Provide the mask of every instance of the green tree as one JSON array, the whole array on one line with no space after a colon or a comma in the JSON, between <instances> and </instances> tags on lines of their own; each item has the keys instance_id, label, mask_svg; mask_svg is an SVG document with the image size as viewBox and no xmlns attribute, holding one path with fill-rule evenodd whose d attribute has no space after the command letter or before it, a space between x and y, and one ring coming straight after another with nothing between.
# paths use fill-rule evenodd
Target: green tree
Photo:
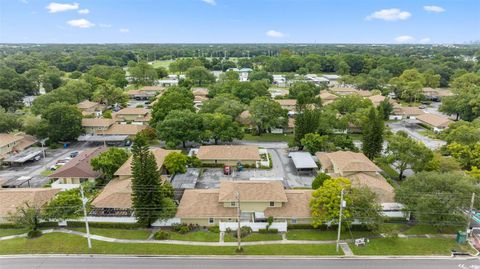
<instances>
[{"instance_id":1,"label":"green tree","mask_svg":"<svg viewBox=\"0 0 480 269\"><path fill-rule=\"evenodd\" d=\"M426 165L424 169L426 171L435 171L444 173L449 172L460 171L461 169L460 163L454 158L450 156L442 156L440 153L436 152L433 155L433 159L428 163Z\"/></svg>"},{"instance_id":2,"label":"green tree","mask_svg":"<svg viewBox=\"0 0 480 269\"><path fill-rule=\"evenodd\" d=\"M13 113L6 112L1 106L0 109L0 133L8 133L21 128L22 126L19 116Z\"/></svg>"},{"instance_id":3,"label":"green tree","mask_svg":"<svg viewBox=\"0 0 480 269\"><path fill-rule=\"evenodd\" d=\"M161 123L157 125L157 132L160 140L164 140L169 147L174 147L182 143L184 148L186 147L186 142L189 141L199 142L203 140L204 136L204 132L202 119L200 114L196 114L196 113L189 110L172 110L167 116Z\"/></svg>"},{"instance_id":4,"label":"green tree","mask_svg":"<svg viewBox=\"0 0 480 269\"><path fill-rule=\"evenodd\" d=\"M360 109L364 109L367 108L372 107L372 104L370 100L366 99L365 99L359 95L355 94L350 94L352 95L348 95L342 96L334 101L331 105L342 114L353 113Z\"/></svg>"},{"instance_id":5,"label":"green tree","mask_svg":"<svg viewBox=\"0 0 480 269\"><path fill-rule=\"evenodd\" d=\"M351 192L347 195L350 197L351 201L350 205L347 204L347 208L350 212L351 216L351 220L360 220L362 224L367 226L370 230L375 231L379 228L381 223L383 222L382 209L381 205L377 201L377 197L375 193L367 187L362 187L358 188L352 188Z\"/></svg>"},{"instance_id":6,"label":"green tree","mask_svg":"<svg viewBox=\"0 0 480 269\"><path fill-rule=\"evenodd\" d=\"M58 102L50 105L45 112L43 116L47 124L47 133L50 141L54 142L63 141L69 141L76 140L78 136L83 133L82 122L82 115L80 111L74 106L64 103L58 103Z\"/></svg>"},{"instance_id":7,"label":"green tree","mask_svg":"<svg viewBox=\"0 0 480 269\"><path fill-rule=\"evenodd\" d=\"M218 141L229 142L233 141L233 139L242 139L244 134L243 130L240 126L238 122L234 121L229 115L219 114L221 113L210 114L202 114L203 122L203 127L206 132L205 137L210 138L214 140L215 144L218 144Z\"/></svg>"},{"instance_id":8,"label":"green tree","mask_svg":"<svg viewBox=\"0 0 480 269\"><path fill-rule=\"evenodd\" d=\"M324 181L331 178L328 174L322 173L318 173L316 177L313 180L311 186L314 191L322 186Z\"/></svg>"},{"instance_id":9,"label":"green tree","mask_svg":"<svg viewBox=\"0 0 480 269\"><path fill-rule=\"evenodd\" d=\"M225 72L220 75L219 80L222 81L238 81L239 79L239 73L233 70L231 70L226 72Z\"/></svg>"},{"instance_id":10,"label":"green tree","mask_svg":"<svg viewBox=\"0 0 480 269\"><path fill-rule=\"evenodd\" d=\"M49 67L42 77L42 84L45 89L46 92L49 92L62 86L63 82L62 78L63 74L58 68L54 67Z\"/></svg>"},{"instance_id":11,"label":"green tree","mask_svg":"<svg viewBox=\"0 0 480 269\"><path fill-rule=\"evenodd\" d=\"M388 138L388 143L386 159L388 163L394 166L399 172L399 180L402 180L403 178L404 171L409 168L416 172L422 171L425 167L433 158L433 154L431 150L427 148L424 144L413 139L409 137L405 134L399 133L401 134L395 134Z\"/></svg>"},{"instance_id":12,"label":"green tree","mask_svg":"<svg viewBox=\"0 0 480 269\"><path fill-rule=\"evenodd\" d=\"M192 67L187 70L186 75L187 78L192 80L196 86L202 86L214 83L215 81L215 76L207 69L204 67L199 66L195 67Z\"/></svg>"},{"instance_id":13,"label":"green tree","mask_svg":"<svg viewBox=\"0 0 480 269\"><path fill-rule=\"evenodd\" d=\"M362 148L363 153L370 159L377 157L381 153L383 146L384 134L384 130L383 115L377 112L375 108L371 107L369 111L368 116L369 120L365 122L363 127Z\"/></svg>"},{"instance_id":14,"label":"green tree","mask_svg":"<svg viewBox=\"0 0 480 269\"><path fill-rule=\"evenodd\" d=\"M114 173L126 162L130 155L123 149L119 148L109 148L107 151L103 152L97 156L93 158L90 163L95 171L100 171L103 175L105 179L110 180L114 177Z\"/></svg>"},{"instance_id":15,"label":"green tree","mask_svg":"<svg viewBox=\"0 0 480 269\"><path fill-rule=\"evenodd\" d=\"M267 72L262 70L256 70L249 73L248 78L250 81L254 81L267 80L270 84L273 83L273 76Z\"/></svg>"},{"instance_id":16,"label":"green tree","mask_svg":"<svg viewBox=\"0 0 480 269\"><path fill-rule=\"evenodd\" d=\"M318 130L320 122L319 120L321 116L321 110L317 109L308 109L303 111L300 114L296 115L295 121L294 138L295 143L299 146L303 144L301 141L305 136L307 134L316 132Z\"/></svg>"},{"instance_id":17,"label":"green tree","mask_svg":"<svg viewBox=\"0 0 480 269\"><path fill-rule=\"evenodd\" d=\"M78 189L70 189L72 190L63 191L57 194L54 199L49 202L44 208L44 214L45 218L53 220L59 220L74 219L80 217L82 214L82 202L80 194Z\"/></svg>"},{"instance_id":18,"label":"green tree","mask_svg":"<svg viewBox=\"0 0 480 269\"><path fill-rule=\"evenodd\" d=\"M149 227L158 219L168 218L172 216L174 205L166 200L167 197L160 183L160 175L155 158L147 145L146 140L143 136L136 136L132 149L133 156L132 165L132 204L137 222L141 225Z\"/></svg>"},{"instance_id":19,"label":"green tree","mask_svg":"<svg viewBox=\"0 0 480 269\"><path fill-rule=\"evenodd\" d=\"M292 85L289 90L289 98L297 99L301 96L305 97L307 96L312 98L319 94L321 89L321 87L315 85L315 84L308 82L297 82Z\"/></svg>"},{"instance_id":20,"label":"green tree","mask_svg":"<svg viewBox=\"0 0 480 269\"><path fill-rule=\"evenodd\" d=\"M40 223L43 217L42 213L41 208L31 205L25 201L24 205L17 207L15 212L9 214L8 219L9 221L14 223L18 226L29 229L30 233L34 234L38 233Z\"/></svg>"},{"instance_id":21,"label":"green tree","mask_svg":"<svg viewBox=\"0 0 480 269\"><path fill-rule=\"evenodd\" d=\"M461 165L463 169L469 169L474 166L480 167L480 142L470 145L465 145L454 142L448 145L447 144L447 149L450 153Z\"/></svg>"},{"instance_id":22,"label":"green tree","mask_svg":"<svg viewBox=\"0 0 480 269\"><path fill-rule=\"evenodd\" d=\"M425 86L426 82L425 81L425 77L416 69L408 69L403 72L399 77L391 78L390 82L398 96L404 100L411 102L417 100L421 98L421 89Z\"/></svg>"},{"instance_id":23,"label":"green tree","mask_svg":"<svg viewBox=\"0 0 480 269\"><path fill-rule=\"evenodd\" d=\"M225 94L220 94L211 99L204 101L199 113L219 113L231 116L233 118L235 118L239 115L244 111L246 106L235 96L226 92Z\"/></svg>"},{"instance_id":24,"label":"green tree","mask_svg":"<svg viewBox=\"0 0 480 269\"><path fill-rule=\"evenodd\" d=\"M21 92L2 89L0 89L0 107L3 107L5 110L14 111L22 107L23 107L23 103L22 99L24 95Z\"/></svg>"},{"instance_id":25,"label":"green tree","mask_svg":"<svg viewBox=\"0 0 480 269\"><path fill-rule=\"evenodd\" d=\"M166 68L162 67L157 67L158 68L155 68L156 73L157 71L157 77L160 78L164 78L168 76L168 72Z\"/></svg>"},{"instance_id":26,"label":"green tree","mask_svg":"<svg viewBox=\"0 0 480 269\"><path fill-rule=\"evenodd\" d=\"M391 115L394 109L392 104L391 104L389 99L384 99L386 100L381 101L378 107L377 108L378 110L381 114L384 120L389 120L389 116Z\"/></svg>"},{"instance_id":27,"label":"green tree","mask_svg":"<svg viewBox=\"0 0 480 269\"><path fill-rule=\"evenodd\" d=\"M158 101L153 105L152 110L152 119L150 123L153 128L158 124L165 119L165 118L171 111L176 110L186 110L195 111L194 107L193 98L193 94L187 94L180 90L168 90L165 94L158 98Z\"/></svg>"},{"instance_id":28,"label":"green tree","mask_svg":"<svg viewBox=\"0 0 480 269\"><path fill-rule=\"evenodd\" d=\"M480 193L478 186L475 186L472 180L461 173L455 173L421 172L410 177L396 189L396 197L397 201L405 205L407 211L411 211L414 218L418 220L421 224L432 225L443 230L447 226L463 225L465 222L465 214L458 208L468 208L472 192ZM477 200L476 206L479 204Z\"/></svg>"},{"instance_id":29,"label":"green tree","mask_svg":"<svg viewBox=\"0 0 480 269\"><path fill-rule=\"evenodd\" d=\"M165 157L164 164L169 174L182 173L186 173L187 170L188 156L185 155L179 152L171 152Z\"/></svg>"},{"instance_id":30,"label":"green tree","mask_svg":"<svg viewBox=\"0 0 480 269\"><path fill-rule=\"evenodd\" d=\"M340 207L340 195L342 190L348 191L351 186L350 180L345 178L336 178L334 179L328 179L324 181L322 187L318 188L312 193L312 197L310 201L310 206L312 218L312 223L313 227L318 227L325 224L336 224L338 223ZM344 218L347 219L351 217L350 211L345 208L342 213ZM351 202L350 197L345 195L344 198L348 206Z\"/></svg>"},{"instance_id":31,"label":"green tree","mask_svg":"<svg viewBox=\"0 0 480 269\"><path fill-rule=\"evenodd\" d=\"M128 97L125 92L121 89L110 84L103 84L105 85L100 85L95 91L93 94L93 100L94 100L101 103L107 105L105 106L109 107L115 104L125 105L128 101Z\"/></svg>"},{"instance_id":32,"label":"green tree","mask_svg":"<svg viewBox=\"0 0 480 269\"><path fill-rule=\"evenodd\" d=\"M316 152L325 151L329 151L333 150L335 146L329 141L329 137L327 136L322 136L318 134L314 133L310 133L305 135L305 137L301 140L301 144L312 154L315 154Z\"/></svg>"},{"instance_id":33,"label":"green tree","mask_svg":"<svg viewBox=\"0 0 480 269\"><path fill-rule=\"evenodd\" d=\"M272 128L279 127L285 124L287 119L287 111L282 109L279 103L266 97L258 97L254 98L250 104L249 110L251 114L251 118L256 127L256 133L259 135Z\"/></svg>"},{"instance_id":34,"label":"green tree","mask_svg":"<svg viewBox=\"0 0 480 269\"><path fill-rule=\"evenodd\" d=\"M137 63L132 61L128 63L128 72L129 72L132 79L132 83L137 86L149 86L154 85L155 81L157 78L157 72L153 67L153 66L149 64L145 61L141 61Z\"/></svg>"}]
</instances>

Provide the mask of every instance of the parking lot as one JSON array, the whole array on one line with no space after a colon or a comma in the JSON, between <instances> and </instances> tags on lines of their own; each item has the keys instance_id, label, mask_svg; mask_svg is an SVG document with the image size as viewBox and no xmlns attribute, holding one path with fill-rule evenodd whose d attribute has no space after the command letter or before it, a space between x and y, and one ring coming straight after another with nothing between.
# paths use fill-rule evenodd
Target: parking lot
<instances>
[{"instance_id":1,"label":"parking lot","mask_svg":"<svg viewBox=\"0 0 480 269\"><path fill-rule=\"evenodd\" d=\"M423 128L415 124L408 124L404 121L398 121L394 122L390 122L386 124L391 128L392 132L404 131L411 137L418 141L419 141L423 142L426 146L432 150L435 150L446 144L446 142L441 140L429 138L419 133L420 131L424 130Z\"/></svg>"},{"instance_id":2,"label":"parking lot","mask_svg":"<svg viewBox=\"0 0 480 269\"><path fill-rule=\"evenodd\" d=\"M85 149L94 146L84 143L76 143L67 148L51 149L46 149L46 156L44 159L43 157L38 161L31 161L27 162L22 165L17 165L6 168L0 171L0 178L7 180L16 179L20 177L31 177L30 183L30 187L41 187L49 182L49 178L45 171L56 164L58 160L63 160L68 159L71 152L76 151L80 152ZM26 183L20 187L29 187Z\"/></svg>"}]
</instances>

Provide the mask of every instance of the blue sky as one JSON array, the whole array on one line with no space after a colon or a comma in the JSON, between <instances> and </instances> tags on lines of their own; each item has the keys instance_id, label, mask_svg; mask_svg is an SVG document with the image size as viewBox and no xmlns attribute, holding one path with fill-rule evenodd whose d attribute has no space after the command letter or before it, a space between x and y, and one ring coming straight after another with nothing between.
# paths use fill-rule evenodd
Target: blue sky
<instances>
[{"instance_id":1,"label":"blue sky","mask_svg":"<svg viewBox=\"0 0 480 269\"><path fill-rule=\"evenodd\" d=\"M480 40L480 0L268 0L83 0L61 1L27 0L0 0L0 42L39 43L284 43L462 43Z\"/></svg>"}]
</instances>

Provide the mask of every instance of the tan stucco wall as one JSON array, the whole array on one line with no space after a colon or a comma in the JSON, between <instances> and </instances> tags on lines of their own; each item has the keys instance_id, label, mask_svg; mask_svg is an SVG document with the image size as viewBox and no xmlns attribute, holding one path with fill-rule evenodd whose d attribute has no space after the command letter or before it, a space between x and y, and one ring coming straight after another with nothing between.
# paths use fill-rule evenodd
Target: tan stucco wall
<instances>
[{"instance_id":1,"label":"tan stucco wall","mask_svg":"<svg viewBox=\"0 0 480 269\"><path fill-rule=\"evenodd\" d=\"M241 211L250 212L263 212L268 208L270 207L270 202L243 202L241 201L240 205ZM235 206L231 206L231 202L224 202L224 207L237 207ZM275 206L273 207L281 207L283 203L279 202L275 202Z\"/></svg>"},{"instance_id":2,"label":"tan stucco wall","mask_svg":"<svg viewBox=\"0 0 480 269\"><path fill-rule=\"evenodd\" d=\"M59 180L60 180L62 184L80 184L80 178L59 178ZM95 178L88 178L86 179L90 182L94 182L95 180Z\"/></svg>"},{"instance_id":3,"label":"tan stucco wall","mask_svg":"<svg viewBox=\"0 0 480 269\"><path fill-rule=\"evenodd\" d=\"M237 220L233 217L229 219L230 218L214 218L214 222L215 223L211 224L208 222L209 218L181 218L181 223L184 224L195 224L201 226L214 226L219 225L219 222L222 221L235 221Z\"/></svg>"},{"instance_id":4,"label":"tan stucco wall","mask_svg":"<svg viewBox=\"0 0 480 269\"><path fill-rule=\"evenodd\" d=\"M200 159L201 162L205 164L222 164L232 166L236 166L238 162L238 160L232 161L220 160L214 161L216 160L202 160ZM255 165L256 163L256 161L252 160L246 160L242 161L239 161L243 164L251 165Z\"/></svg>"}]
</instances>

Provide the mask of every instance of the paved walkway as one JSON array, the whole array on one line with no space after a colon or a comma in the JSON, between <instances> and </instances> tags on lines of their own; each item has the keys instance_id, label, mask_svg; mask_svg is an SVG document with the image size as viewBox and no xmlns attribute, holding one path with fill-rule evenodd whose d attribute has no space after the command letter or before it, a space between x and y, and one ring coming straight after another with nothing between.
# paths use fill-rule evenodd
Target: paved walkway
<instances>
[{"instance_id":1,"label":"paved walkway","mask_svg":"<svg viewBox=\"0 0 480 269\"><path fill-rule=\"evenodd\" d=\"M355 256L354 254L347 243L343 242L339 244L339 245L343 251L345 256Z\"/></svg>"}]
</instances>

